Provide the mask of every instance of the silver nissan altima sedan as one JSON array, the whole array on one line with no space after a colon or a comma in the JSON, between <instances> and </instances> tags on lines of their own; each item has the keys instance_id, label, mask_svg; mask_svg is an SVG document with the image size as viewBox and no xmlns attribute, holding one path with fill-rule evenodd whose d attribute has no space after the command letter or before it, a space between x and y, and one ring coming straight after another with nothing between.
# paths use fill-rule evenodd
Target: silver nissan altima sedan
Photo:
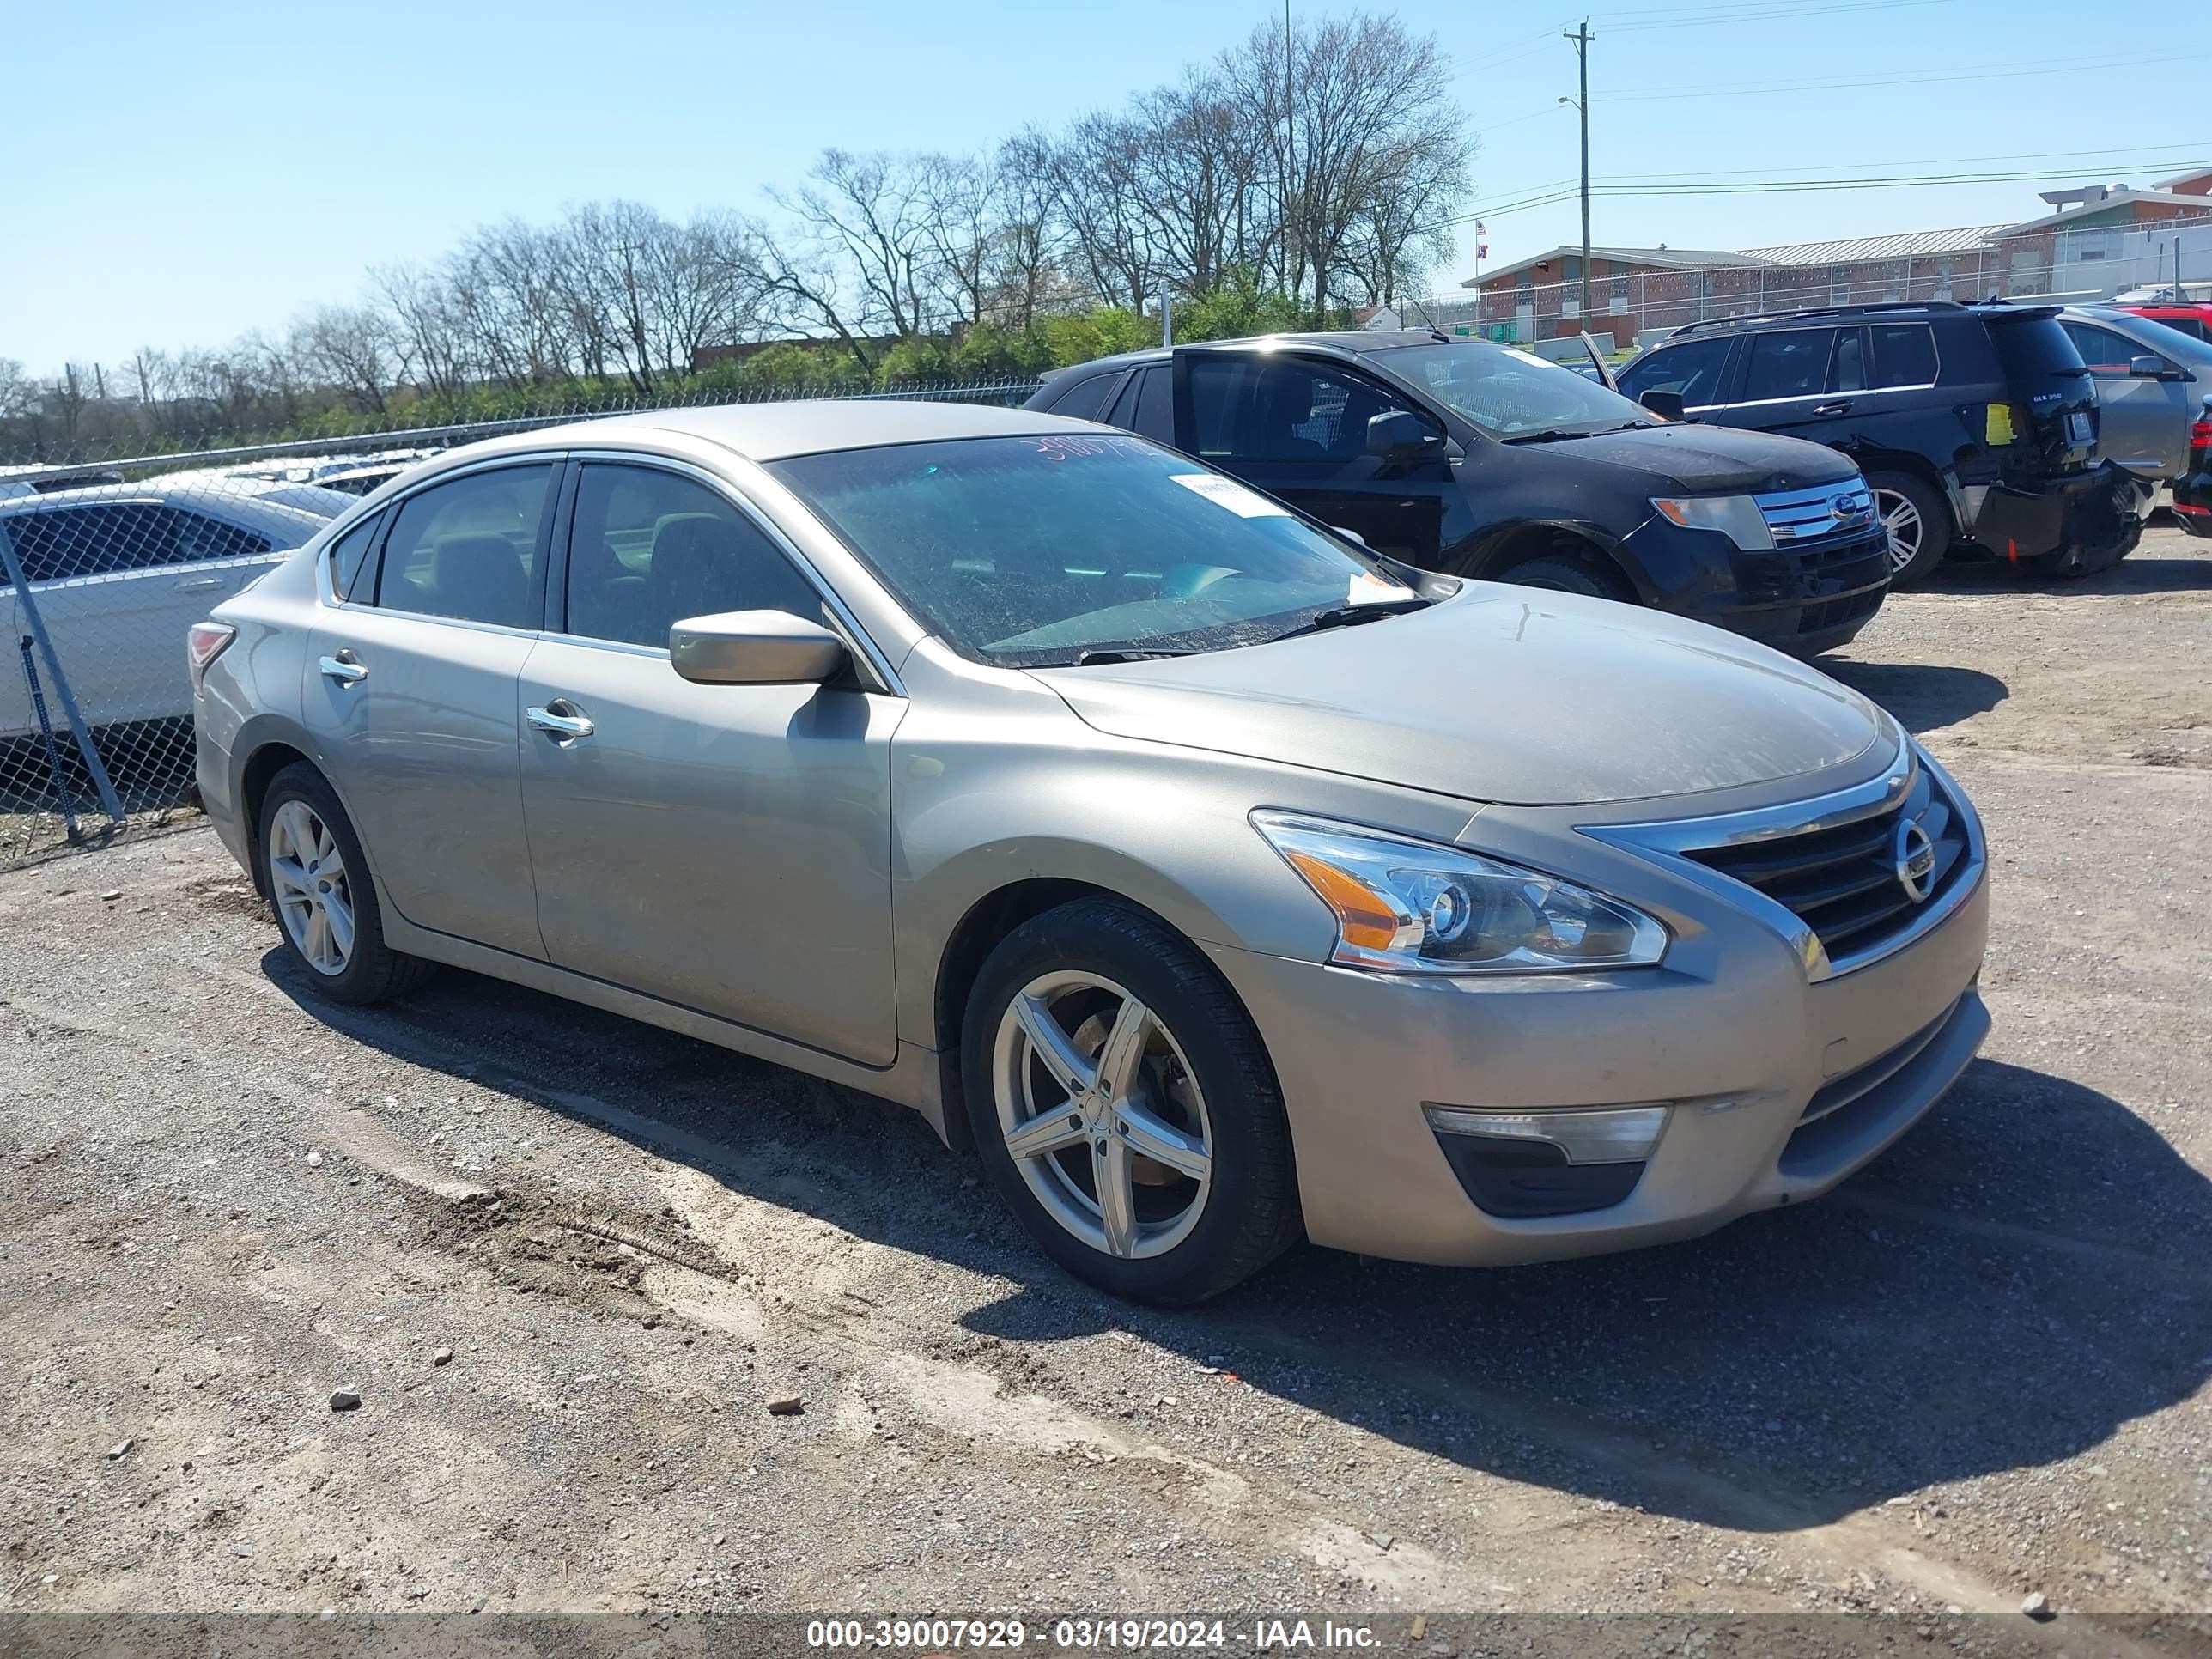
<instances>
[{"instance_id":1,"label":"silver nissan altima sedan","mask_svg":"<svg viewBox=\"0 0 2212 1659\"><path fill-rule=\"evenodd\" d=\"M983 1160L1003 1197L1059 1263L1122 1296L1187 1304L1226 1291L1295 1241L1438 1264L1522 1262L1674 1240L1824 1192L1903 1134L1966 1066L1984 1036L1985 842L1965 793L1887 714L1815 671L1716 629L1613 603L1412 571L1185 457L1104 427L1019 410L842 401L649 414L514 436L453 451L377 492L191 634L200 789L222 836L269 900L307 980L334 1000L373 1002L456 963L902 1102Z\"/></svg>"}]
</instances>

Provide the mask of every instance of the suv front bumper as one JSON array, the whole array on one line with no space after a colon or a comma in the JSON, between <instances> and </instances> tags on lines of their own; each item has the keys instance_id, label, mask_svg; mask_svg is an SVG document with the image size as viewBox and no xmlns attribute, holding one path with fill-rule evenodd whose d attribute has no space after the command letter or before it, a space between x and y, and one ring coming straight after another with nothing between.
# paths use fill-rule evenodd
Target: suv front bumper
<instances>
[{"instance_id":1,"label":"suv front bumper","mask_svg":"<svg viewBox=\"0 0 2212 1659\"><path fill-rule=\"evenodd\" d=\"M1657 607L1714 624L1795 656L1810 656L1848 643L1877 612L1890 584L1887 538L1878 524L1868 531L1827 543L1787 549L1743 550L1718 532L1683 528L1656 515L1626 538L1655 587L1650 601Z\"/></svg>"}]
</instances>

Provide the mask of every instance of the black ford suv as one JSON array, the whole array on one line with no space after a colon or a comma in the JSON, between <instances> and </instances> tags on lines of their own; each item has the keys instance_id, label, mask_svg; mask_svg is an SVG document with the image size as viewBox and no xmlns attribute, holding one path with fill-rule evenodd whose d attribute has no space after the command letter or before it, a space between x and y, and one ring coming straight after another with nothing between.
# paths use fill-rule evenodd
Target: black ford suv
<instances>
[{"instance_id":1,"label":"black ford suv","mask_svg":"<svg viewBox=\"0 0 2212 1659\"><path fill-rule=\"evenodd\" d=\"M1662 413L1705 424L1789 434L1826 443L1853 459L1867 477L1889 537L1893 581L1901 586L1929 575L1948 552L1984 553L2057 576L2084 575L2122 559L2139 538L2142 495L2119 466L2098 459L2099 416L2094 383L2051 307L1929 302L1839 307L1693 324L1632 360L1618 374L1620 390Z\"/></svg>"},{"instance_id":2,"label":"black ford suv","mask_svg":"<svg viewBox=\"0 0 2212 1659\"><path fill-rule=\"evenodd\" d=\"M1808 655L1848 641L1876 611L1887 588L1887 544L1858 469L1833 452L1795 440L1667 422L1601 385L1526 352L1419 331L1277 336L1128 354L1060 371L1030 399L1030 408L1113 423L1200 458L1385 554L1424 568L1641 603L1711 622L1796 654Z\"/></svg>"}]
</instances>

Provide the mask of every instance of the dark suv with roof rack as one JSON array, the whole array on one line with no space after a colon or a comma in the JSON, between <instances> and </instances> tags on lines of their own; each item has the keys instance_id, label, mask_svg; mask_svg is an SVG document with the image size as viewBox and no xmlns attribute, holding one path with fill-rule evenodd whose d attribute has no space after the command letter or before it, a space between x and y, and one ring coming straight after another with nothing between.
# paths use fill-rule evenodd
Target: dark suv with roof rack
<instances>
[{"instance_id":1,"label":"dark suv with roof rack","mask_svg":"<svg viewBox=\"0 0 2212 1659\"><path fill-rule=\"evenodd\" d=\"M2118 562L2139 539L2143 494L2122 467L2100 459L2096 386L2051 307L1935 301L1838 307L1692 324L1632 360L1618 375L1621 392L1670 416L1813 439L1851 457L1867 477L1889 535L1893 580L1900 585L1927 576L1948 552L1982 553L2058 576L2082 575Z\"/></svg>"},{"instance_id":2,"label":"dark suv with roof rack","mask_svg":"<svg viewBox=\"0 0 2212 1659\"><path fill-rule=\"evenodd\" d=\"M1427 570L1637 603L1708 622L1802 657L1832 648L1853 638L1878 609L1888 587L1885 543L1864 481L1850 462L1814 444L1667 422L1603 386L1525 350L1414 331L1365 331L1222 341L1099 359L1052 375L1027 406L1115 425L1194 455L1329 526L1352 532L1376 551ZM1233 511L1255 511L1251 499L1228 495Z\"/></svg>"}]
</instances>

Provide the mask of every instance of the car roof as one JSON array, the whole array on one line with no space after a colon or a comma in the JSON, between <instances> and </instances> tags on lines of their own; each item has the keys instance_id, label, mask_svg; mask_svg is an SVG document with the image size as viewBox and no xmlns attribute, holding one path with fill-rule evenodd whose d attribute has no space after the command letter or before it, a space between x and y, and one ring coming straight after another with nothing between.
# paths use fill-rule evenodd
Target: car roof
<instances>
[{"instance_id":1,"label":"car roof","mask_svg":"<svg viewBox=\"0 0 2212 1659\"><path fill-rule=\"evenodd\" d=\"M637 412L503 436L443 452L441 458L465 461L506 453L599 446L649 447L671 434L713 443L758 463L804 454L969 438L1095 432L1096 424L1019 409L915 399L848 398L789 401Z\"/></svg>"},{"instance_id":2,"label":"car roof","mask_svg":"<svg viewBox=\"0 0 2212 1659\"><path fill-rule=\"evenodd\" d=\"M218 478L204 474L183 481L166 481L159 477L137 483L109 483L0 500L0 514L11 516L77 506L160 504L189 507L235 522L267 525L272 521L295 526L309 525L319 528L329 520L301 507L265 498L268 489L254 487L256 481Z\"/></svg>"},{"instance_id":3,"label":"car roof","mask_svg":"<svg viewBox=\"0 0 2212 1659\"><path fill-rule=\"evenodd\" d=\"M1406 347L1447 344L1455 347L1502 349L1497 342L1468 337L1444 338L1425 329L1383 331L1368 330L1291 332L1196 342L1176 348L1153 346L1096 359L1051 372L1043 378L1047 386L1078 375L1086 377L1128 367L1168 361L1175 349L1194 352L1267 349L1289 345L1351 355L1364 355Z\"/></svg>"}]
</instances>

